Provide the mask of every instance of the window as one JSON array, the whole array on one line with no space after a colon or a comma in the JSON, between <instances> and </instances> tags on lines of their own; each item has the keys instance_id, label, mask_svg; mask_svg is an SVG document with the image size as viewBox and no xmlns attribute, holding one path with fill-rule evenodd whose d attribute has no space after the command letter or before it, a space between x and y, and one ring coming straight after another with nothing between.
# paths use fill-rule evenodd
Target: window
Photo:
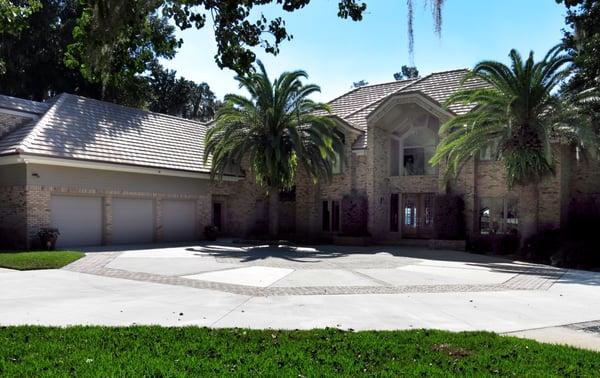
<instances>
[{"instance_id":1,"label":"window","mask_svg":"<svg viewBox=\"0 0 600 378\"><path fill-rule=\"evenodd\" d=\"M416 223L417 209L415 200L411 198L407 198L404 202L404 226L411 228L415 228L417 224Z\"/></svg>"},{"instance_id":2,"label":"window","mask_svg":"<svg viewBox=\"0 0 600 378\"><path fill-rule=\"evenodd\" d=\"M479 157L481 161L493 161L498 159L499 149L499 141L500 140L496 139L489 143L486 147L485 147L480 150L480 152Z\"/></svg>"},{"instance_id":3,"label":"window","mask_svg":"<svg viewBox=\"0 0 600 378\"><path fill-rule=\"evenodd\" d=\"M323 201L322 204L322 230L327 232L330 231L330 216L329 205L328 201Z\"/></svg>"},{"instance_id":4,"label":"window","mask_svg":"<svg viewBox=\"0 0 600 378\"><path fill-rule=\"evenodd\" d=\"M342 151L338 152L336 150L335 155L335 159L332 166L332 173L335 174L341 174L343 170L343 161L344 163L343 154L344 152L342 148ZM345 143L345 137L343 133L338 130L337 129L336 133L342 142L344 145Z\"/></svg>"},{"instance_id":5,"label":"window","mask_svg":"<svg viewBox=\"0 0 600 378\"><path fill-rule=\"evenodd\" d=\"M490 222L490 208L486 207L480 209L479 219L480 225L480 233L483 234L489 234L491 233Z\"/></svg>"},{"instance_id":6,"label":"window","mask_svg":"<svg viewBox=\"0 0 600 378\"><path fill-rule=\"evenodd\" d=\"M393 193L392 195L391 193L390 204L390 231L393 232L398 232L399 230L399 194L397 193Z\"/></svg>"},{"instance_id":7,"label":"window","mask_svg":"<svg viewBox=\"0 0 600 378\"><path fill-rule=\"evenodd\" d=\"M390 176L435 175L435 168L428 163L435 151L436 138L434 132L428 128L424 127L416 127L402 137L392 136L390 148Z\"/></svg>"},{"instance_id":8,"label":"window","mask_svg":"<svg viewBox=\"0 0 600 378\"><path fill-rule=\"evenodd\" d=\"M332 227L331 227L333 232L339 232L340 230L340 206L339 201L331 201L332 217Z\"/></svg>"},{"instance_id":9,"label":"window","mask_svg":"<svg viewBox=\"0 0 600 378\"><path fill-rule=\"evenodd\" d=\"M341 155L337 152L335 152L335 159L332 166L332 173L335 174L341 174L342 172L342 159Z\"/></svg>"},{"instance_id":10,"label":"window","mask_svg":"<svg viewBox=\"0 0 600 378\"><path fill-rule=\"evenodd\" d=\"M391 143L390 152L391 150L390 159L390 165L391 163L390 172L390 176L400 176L400 141L396 138L392 138Z\"/></svg>"},{"instance_id":11,"label":"window","mask_svg":"<svg viewBox=\"0 0 600 378\"><path fill-rule=\"evenodd\" d=\"M335 200L330 201L324 200L326 201L322 201L322 231L327 232L331 231L334 232L340 232L340 202Z\"/></svg>"},{"instance_id":12,"label":"window","mask_svg":"<svg viewBox=\"0 0 600 378\"><path fill-rule=\"evenodd\" d=\"M490 197L484 197L479 199L479 224L480 234L484 235L489 234L501 234L514 233L518 231L518 226L519 222L518 215L518 199L512 198Z\"/></svg>"},{"instance_id":13,"label":"window","mask_svg":"<svg viewBox=\"0 0 600 378\"><path fill-rule=\"evenodd\" d=\"M509 199L505 201L505 217L504 215L505 223L505 228L506 226L505 232L508 233L518 232L519 219L518 218L518 201L515 199Z\"/></svg>"}]
</instances>

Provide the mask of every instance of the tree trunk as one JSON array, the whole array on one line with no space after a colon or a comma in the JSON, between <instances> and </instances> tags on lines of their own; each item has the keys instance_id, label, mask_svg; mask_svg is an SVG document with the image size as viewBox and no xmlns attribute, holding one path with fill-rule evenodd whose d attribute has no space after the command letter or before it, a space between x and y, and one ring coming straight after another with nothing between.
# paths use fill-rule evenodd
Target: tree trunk
<instances>
[{"instance_id":1,"label":"tree trunk","mask_svg":"<svg viewBox=\"0 0 600 378\"><path fill-rule=\"evenodd\" d=\"M522 210L519 216L523 221L521 231L521 248L525 245L526 240L537 233L539 230L539 218L540 200L539 187L537 183L526 186L523 194L519 200L519 206Z\"/></svg>"},{"instance_id":2,"label":"tree trunk","mask_svg":"<svg viewBox=\"0 0 600 378\"><path fill-rule=\"evenodd\" d=\"M269 235L271 239L276 239L279 233L279 190L276 188L270 188L269 191Z\"/></svg>"}]
</instances>

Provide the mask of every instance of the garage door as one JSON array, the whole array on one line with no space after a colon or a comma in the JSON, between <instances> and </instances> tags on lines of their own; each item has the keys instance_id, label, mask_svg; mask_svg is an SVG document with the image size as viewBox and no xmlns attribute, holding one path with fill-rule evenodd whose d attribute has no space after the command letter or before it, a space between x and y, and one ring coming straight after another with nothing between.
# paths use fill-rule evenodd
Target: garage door
<instances>
[{"instance_id":1,"label":"garage door","mask_svg":"<svg viewBox=\"0 0 600 378\"><path fill-rule=\"evenodd\" d=\"M191 241L196 239L196 210L195 201L179 200L164 200L162 205L163 207L163 239L166 241Z\"/></svg>"},{"instance_id":2,"label":"garage door","mask_svg":"<svg viewBox=\"0 0 600 378\"><path fill-rule=\"evenodd\" d=\"M100 245L102 240L102 201L100 197L55 196L51 196L50 219L52 227L58 228L60 233L59 237L57 241L57 246L61 248L76 246Z\"/></svg>"},{"instance_id":3,"label":"garage door","mask_svg":"<svg viewBox=\"0 0 600 378\"><path fill-rule=\"evenodd\" d=\"M150 243L153 242L154 232L154 213L153 200L137 199L113 198L112 203L112 215L113 219L112 228L112 244Z\"/></svg>"}]
</instances>

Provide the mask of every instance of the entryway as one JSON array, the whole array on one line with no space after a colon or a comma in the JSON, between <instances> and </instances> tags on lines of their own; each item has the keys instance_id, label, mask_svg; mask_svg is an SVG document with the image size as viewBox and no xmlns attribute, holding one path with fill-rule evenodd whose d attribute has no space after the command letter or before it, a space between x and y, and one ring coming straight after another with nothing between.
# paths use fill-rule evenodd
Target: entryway
<instances>
[{"instance_id":1,"label":"entryway","mask_svg":"<svg viewBox=\"0 0 600 378\"><path fill-rule=\"evenodd\" d=\"M433 237L433 215L434 193L404 193L402 196L402 238L409 238L429 239Z\"/></svg>"}]
</instances>

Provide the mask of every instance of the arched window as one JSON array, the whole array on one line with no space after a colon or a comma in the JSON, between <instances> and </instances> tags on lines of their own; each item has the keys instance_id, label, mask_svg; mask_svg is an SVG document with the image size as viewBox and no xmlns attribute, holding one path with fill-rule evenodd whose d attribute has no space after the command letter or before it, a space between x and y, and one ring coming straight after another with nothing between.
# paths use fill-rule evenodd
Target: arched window
<instances>
[{"instance_id":1,"label":"arched window","mask_svg":"<svg viewBox=\"0 0 600 378\"><path fill-rule=\"evenodd\" d=\"M484 207L480 209L479 225L480 223L480 233L483 234L488 234L491 232L490 215L490 208L486 207Z\"/></svg>"}]
</instances>

